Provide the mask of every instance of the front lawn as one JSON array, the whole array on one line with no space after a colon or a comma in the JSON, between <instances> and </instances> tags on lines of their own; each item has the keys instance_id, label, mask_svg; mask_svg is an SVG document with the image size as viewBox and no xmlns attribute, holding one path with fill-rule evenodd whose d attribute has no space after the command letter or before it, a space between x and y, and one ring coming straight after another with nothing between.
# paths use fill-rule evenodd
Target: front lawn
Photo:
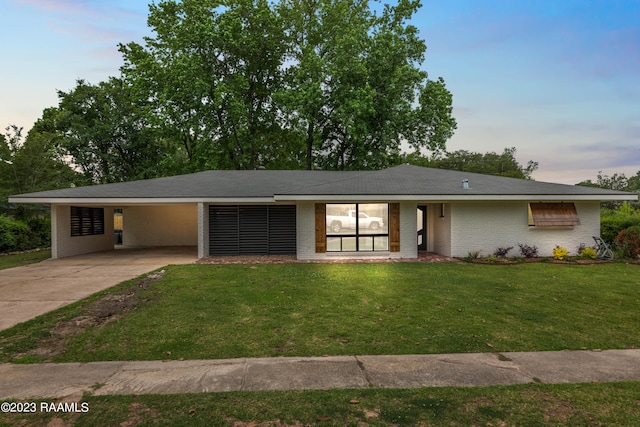
<instances>
[{"instance_id":1,"label":"front lawn","mask_svg":"<svg viewBox=\"0 0 640 427\"><path fill-rule=\"evenodd\" d=\"M12 362L188 359L231 358L243 357L396 354L583 349L634 348L640 346L638 327L640 323L640 266L617 263L596 265L531 264L502 266L455 263L381 263L377 264L311 264L201 265L170 266L160 281L131 281L81 302L0 333L0 358Z\"/></svg>"},{"instance_id":2,"label":"front lawn","mask_svg":"<svg viewBox=\"0 0 640 427\"><path fill-rule=\"evenodd\" d=\"M51 258L51 250L38 250L36 251L29 251L21 253L13 254L0 254L0 270L10 268L22 266L42 261Z\"/></svg>"}]
</instances>

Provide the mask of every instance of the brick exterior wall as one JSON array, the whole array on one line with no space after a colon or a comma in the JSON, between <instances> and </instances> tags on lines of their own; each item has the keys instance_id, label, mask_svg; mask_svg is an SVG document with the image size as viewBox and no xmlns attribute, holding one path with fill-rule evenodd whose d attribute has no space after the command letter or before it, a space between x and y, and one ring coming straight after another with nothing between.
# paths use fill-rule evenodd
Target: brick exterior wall
<instances>
[{"instance_id":1,"label":"brick exterior wall","mask_svg":"<svg viewBox=\"0 0 640 427\"><path fill-rule=\"evenodd\" d=\"M104 208L104 234L100 235L84 236L79 236L71 237L71 209L70 205L51 205L51 214L52 256L54 259L94 252L109 250L113 249L114 245L113 208L108 207Z\"/></svg>"},{"instance_id":2,"label":"brick exterior wall","mask_svg":"<svg viewBox=\"0 0 640 427\"><path fill-rule=\"evenodd\" d=\"M449 256L463 257L472 251L479 251L482 256L490 255L499 247L514 246L508 256L520 256L518 243L537 246L539 256L551 256L555 245L564 246L571 254L575 254L577 248L582 242L590 247L593 243L592 237L600 234L600 204L596 201L575 202L581 224L573 227L541 228L528 226L528 201L519 201L471 202L451 202L451 253L439 252Z\"/></svg>"},{"instance_id":3,"label":"brick exterior wall","mask_svg":"<svg viewBox=\"0 0 640 427\"><path fill-rule=\"evenodd\" d=\"M427 232L429 245L428 247L428 251L433 252L447 256L451 256L451 205L447 203L444 204L444 212L441 211L441 203L437 203L428 205L428 227ZM441 217L441 213L445 214Z\"/></svg>"}]
</instances>

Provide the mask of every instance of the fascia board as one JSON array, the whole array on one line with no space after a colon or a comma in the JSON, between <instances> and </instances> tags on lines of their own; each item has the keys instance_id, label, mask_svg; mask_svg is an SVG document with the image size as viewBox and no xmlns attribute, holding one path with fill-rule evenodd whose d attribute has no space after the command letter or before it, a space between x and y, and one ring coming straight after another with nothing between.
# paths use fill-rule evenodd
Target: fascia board
<instances>
[{"instance_id":1,"label":"fascia board","mask_svg":"<svg viewBox=\"0 0 640 427\"><path fill-rule=\"evenodd\" d=\"M527 195L332 195L329 194L325 195L277 195L274 197L275 201L344 201L370 201L374 200L395 201L433 201L441 202L442 200L451 201L521 201L538 200L561 201L565 200L578 201L613 201L638 200L638 196L633 194L625 195L556 195L535 194Z\"/></svg>"},{"instance_id":2,"label":"fascia board","mask_svg":"<svg viewBox=\"0 0 640 427\"><path fill-rule=\"evenodd\" d=\"M179 204L204 203L274 203L275 199L271 197L239 198L142 198L21 198L9 198L9 203L59 204L67 205L76 204L107 205L140 205L163 204Z\"/></svg>"}]
</instances>

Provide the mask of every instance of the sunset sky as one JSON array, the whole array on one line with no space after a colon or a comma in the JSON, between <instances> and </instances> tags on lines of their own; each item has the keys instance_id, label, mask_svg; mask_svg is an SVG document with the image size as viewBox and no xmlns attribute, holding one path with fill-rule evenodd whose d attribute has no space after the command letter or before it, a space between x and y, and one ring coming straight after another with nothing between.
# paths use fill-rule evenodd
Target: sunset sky
<instances>
[{"instance_id":1,"label":"sunset sky","mask_svg":"<svg viewBox=\"0 0 640 427\"><path fill-rule=\"evenodd\" d=\"M507 147L516 147L518 160L525 165L529 159L540 163L535 180L573 184L585 179L595 180L598 171L608 174L624 172L628 177L640 171L640 2L636 0L602 1L541 0L535 1L423 0L423 6L412 22L418 28L428 47L424 68L433 80L442 75L454 98L454 115L458 122L458 130L448 144L448 150L501 151ZM148 8L146 0L0 0L3 65L0 69L0 124L4 127L13 124L29 129L45 108L58 105L57 90L70 91L79 77L94 84L118 74L123 59L117 49L117 43L140 42L149 32L146 23Z\"/></svg>"}]
</instances>

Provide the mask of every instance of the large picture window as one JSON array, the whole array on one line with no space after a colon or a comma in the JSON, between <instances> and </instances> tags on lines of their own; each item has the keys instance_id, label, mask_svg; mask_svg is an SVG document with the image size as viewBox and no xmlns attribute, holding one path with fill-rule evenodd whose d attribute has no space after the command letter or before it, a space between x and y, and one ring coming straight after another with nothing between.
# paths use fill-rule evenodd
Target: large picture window
<instances>
[{"instance_id":1,"label":"large picture window","mask_svg":"<svg viewBox=\"0 0 640 427\"><path fill-rule=\"evenodd\" d=\"M370 203L366 204L326 204L326 252L357 251L389 251L389 205L385 203Z\"/></svg>"},{"instance_id":2,"label":"large picture window","mask_svg":"<svg viewBox=\"0 0 640 427\"><path fill-rule=\"evenodd\" d=\"M79 207L71 206L71 237L98 235L104 234L104 209L102 208Z\"/></svg>"}]
</instances>

